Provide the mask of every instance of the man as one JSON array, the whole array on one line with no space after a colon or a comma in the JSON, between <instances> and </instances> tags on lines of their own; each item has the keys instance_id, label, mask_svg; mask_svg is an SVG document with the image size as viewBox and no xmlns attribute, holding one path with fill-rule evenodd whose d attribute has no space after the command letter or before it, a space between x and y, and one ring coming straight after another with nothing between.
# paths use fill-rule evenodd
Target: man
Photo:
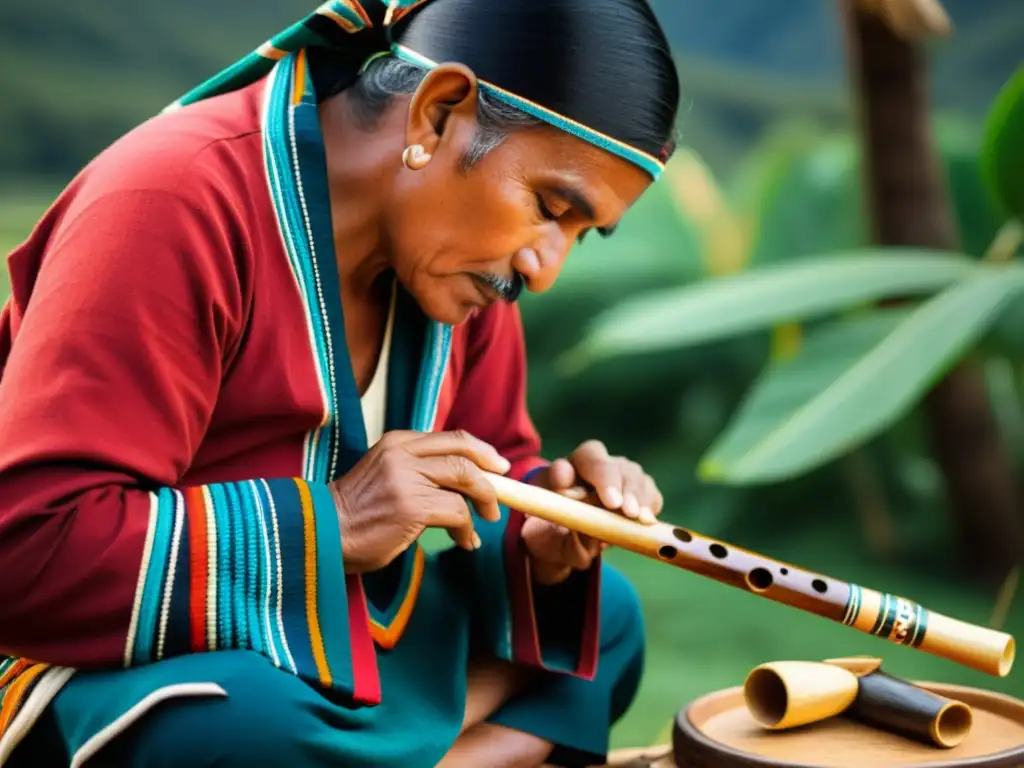
<instances>
[{"instance_id":1,"label":"man","mask_svg":"<svg viewBox=\"0 0 1024 768\"><path fill-rule=\"evenodd\" d=\"M0 763L139 765L583 765L603 760L609 728L636 694L644 640L636 596L622 577L600 562L600 544L498 505L486 471L560 490L586 485L597 503L650 523L663 502L643 469L590 440L564 459L546 462L526 408L524 339L515 299L522 288L540 292L552 286L572 243L594 229L607 235L660 171L670 151L678 88L664 37L643 0L524 0L499 6L463 0L374 5L335 0L114 144L72 182L9 261L13 293L0 323L0 648L9 658L0 669ZM446 528L457 547L428 557L417 541L426 527Z\"/></svg>"}]
</instances>

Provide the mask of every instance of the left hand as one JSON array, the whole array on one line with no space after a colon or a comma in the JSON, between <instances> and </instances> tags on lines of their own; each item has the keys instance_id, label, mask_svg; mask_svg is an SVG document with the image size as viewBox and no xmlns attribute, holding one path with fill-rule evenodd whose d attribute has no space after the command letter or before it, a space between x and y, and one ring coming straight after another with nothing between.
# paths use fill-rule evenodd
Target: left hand
<instances>
[{"instance_id":1,"label":"left hand","mask_svg":"<svg viewBox=\"0 0 1024 768\"><path fill-rule=\"evenodd\" d=\"M653 524L663 505L663 498L654 481L638 464L623 457L610 456L603 442L592 440L583 443L566 458L558 459L530 479L530 483L557 492L564 492L574 487L584 486L597 495L592 502L646 524ZM523 525L521 535L531 559L531 568L535 583L548 585L563 582L575 570L586 570L607 545L540 518L528 516Z\"/></svg>"}]
</instances>

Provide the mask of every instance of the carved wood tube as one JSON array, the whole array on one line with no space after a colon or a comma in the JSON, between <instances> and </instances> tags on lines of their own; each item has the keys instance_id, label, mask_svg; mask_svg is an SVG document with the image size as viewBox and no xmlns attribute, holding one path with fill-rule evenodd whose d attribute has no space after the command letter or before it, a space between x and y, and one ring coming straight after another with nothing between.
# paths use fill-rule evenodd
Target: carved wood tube
<instances>
[{"instance_id":1,"label":"carved wood tube","mask_svg":"<svg viewBox=\"0 0 1024 768\"><path fill-rule=\"evenodd\" d=\"M501 504L549 521L610 544L823 617L886 640L920 650L1002 678L1010 672L1015 658L1015 639L1008 634L955 619L928 610L902 597L883 593L808 571L663 522L647 525L583 501L485 471Z\"/></svg>"}]
</instances>

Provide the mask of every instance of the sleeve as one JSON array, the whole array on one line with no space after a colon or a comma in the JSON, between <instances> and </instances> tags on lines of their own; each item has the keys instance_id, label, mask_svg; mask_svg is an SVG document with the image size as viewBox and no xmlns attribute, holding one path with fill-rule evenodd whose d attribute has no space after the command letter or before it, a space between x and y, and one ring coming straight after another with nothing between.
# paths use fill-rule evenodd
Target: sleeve
<instances>
[{"instance_id":1,"label":"sleeve","mask_svg":"<svg viewBox=\"0 0 1024 768\"><path fill-rule=\"evenodd\" d=\"M483 546L470 556L471 578L483 634L490 649L499 659L590 679L596 672L600 614L601 557L585 572L576 574L561 585L542 588L532 582L529 559L520 536L525 514L513 509L504 509L501 521L492 524L477 517L475 524ZM468 335L466 361L445 429L461 428L495 446L513 465L508 476L524 481L549 463L540 456L541 440L529 414L526 397L526 354L521 316L517 305L495 304L476 318ZM496 588L504 599L492 598Z\"/></svg>"},{"instance_id":2,"label":"sleeve","mask_svg":"<svg viewBox=\"0 0 1024 768\"><path fill-rule=\"evenodd\" d=\"M207 432L223 378L245 329L248 249L225 201L199 202L164 191L125 191L97 199L53 234L28 299L18 302L19 325L0 382L0 652L79 669L142 665L177 655L225 649L258 651L283 669L369 705L379 702L379 683L360 579L344 574L340 531L329 487L287 478L262 478L181 488L175 486Z\"/></svg>"}]
</instances>

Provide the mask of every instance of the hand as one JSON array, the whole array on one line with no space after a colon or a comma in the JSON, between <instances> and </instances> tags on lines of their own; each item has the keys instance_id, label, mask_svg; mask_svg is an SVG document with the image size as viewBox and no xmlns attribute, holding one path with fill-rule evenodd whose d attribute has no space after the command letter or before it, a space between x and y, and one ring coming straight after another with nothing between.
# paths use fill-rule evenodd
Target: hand
<instances>
[{"instance_id":1,"label":"hand","mask_svg":"<svg viewBox=\"0 0 1024 768\"><path fill-rule=\"evenodd\" d=\"M481 473L481 469L502 474L510 469L509 463L491 446L462 431L431 433L397 431L386 433L345 476L330 485L339 511L345 572L360 573L381 569L409 547L427 527L445 528L457 545L472 551L479 546L479 537L474 530L467 498L472 500L481 517L492 522L499 519L500 511L493 487Z\"/></svg>"},{"instance_id":2,"label":"hand","mask_svg":"<svg viewBox=\"0 0 1024 768\"><path fill-rule=\"evenodd\" d=\"M654 481L638 464L622 457L610 456L602 442L592 440L582 444L565 459L559 459L532 477L530 483L567 495L585 485L591 492L591 502L647 524L653 524L663 508L663 498ZM586 570L608 545L536 517L526 517L521 534L531 560L531 568L535 582L548 585L563 582L575 570Z\"/></svg>"}]
</instances>

